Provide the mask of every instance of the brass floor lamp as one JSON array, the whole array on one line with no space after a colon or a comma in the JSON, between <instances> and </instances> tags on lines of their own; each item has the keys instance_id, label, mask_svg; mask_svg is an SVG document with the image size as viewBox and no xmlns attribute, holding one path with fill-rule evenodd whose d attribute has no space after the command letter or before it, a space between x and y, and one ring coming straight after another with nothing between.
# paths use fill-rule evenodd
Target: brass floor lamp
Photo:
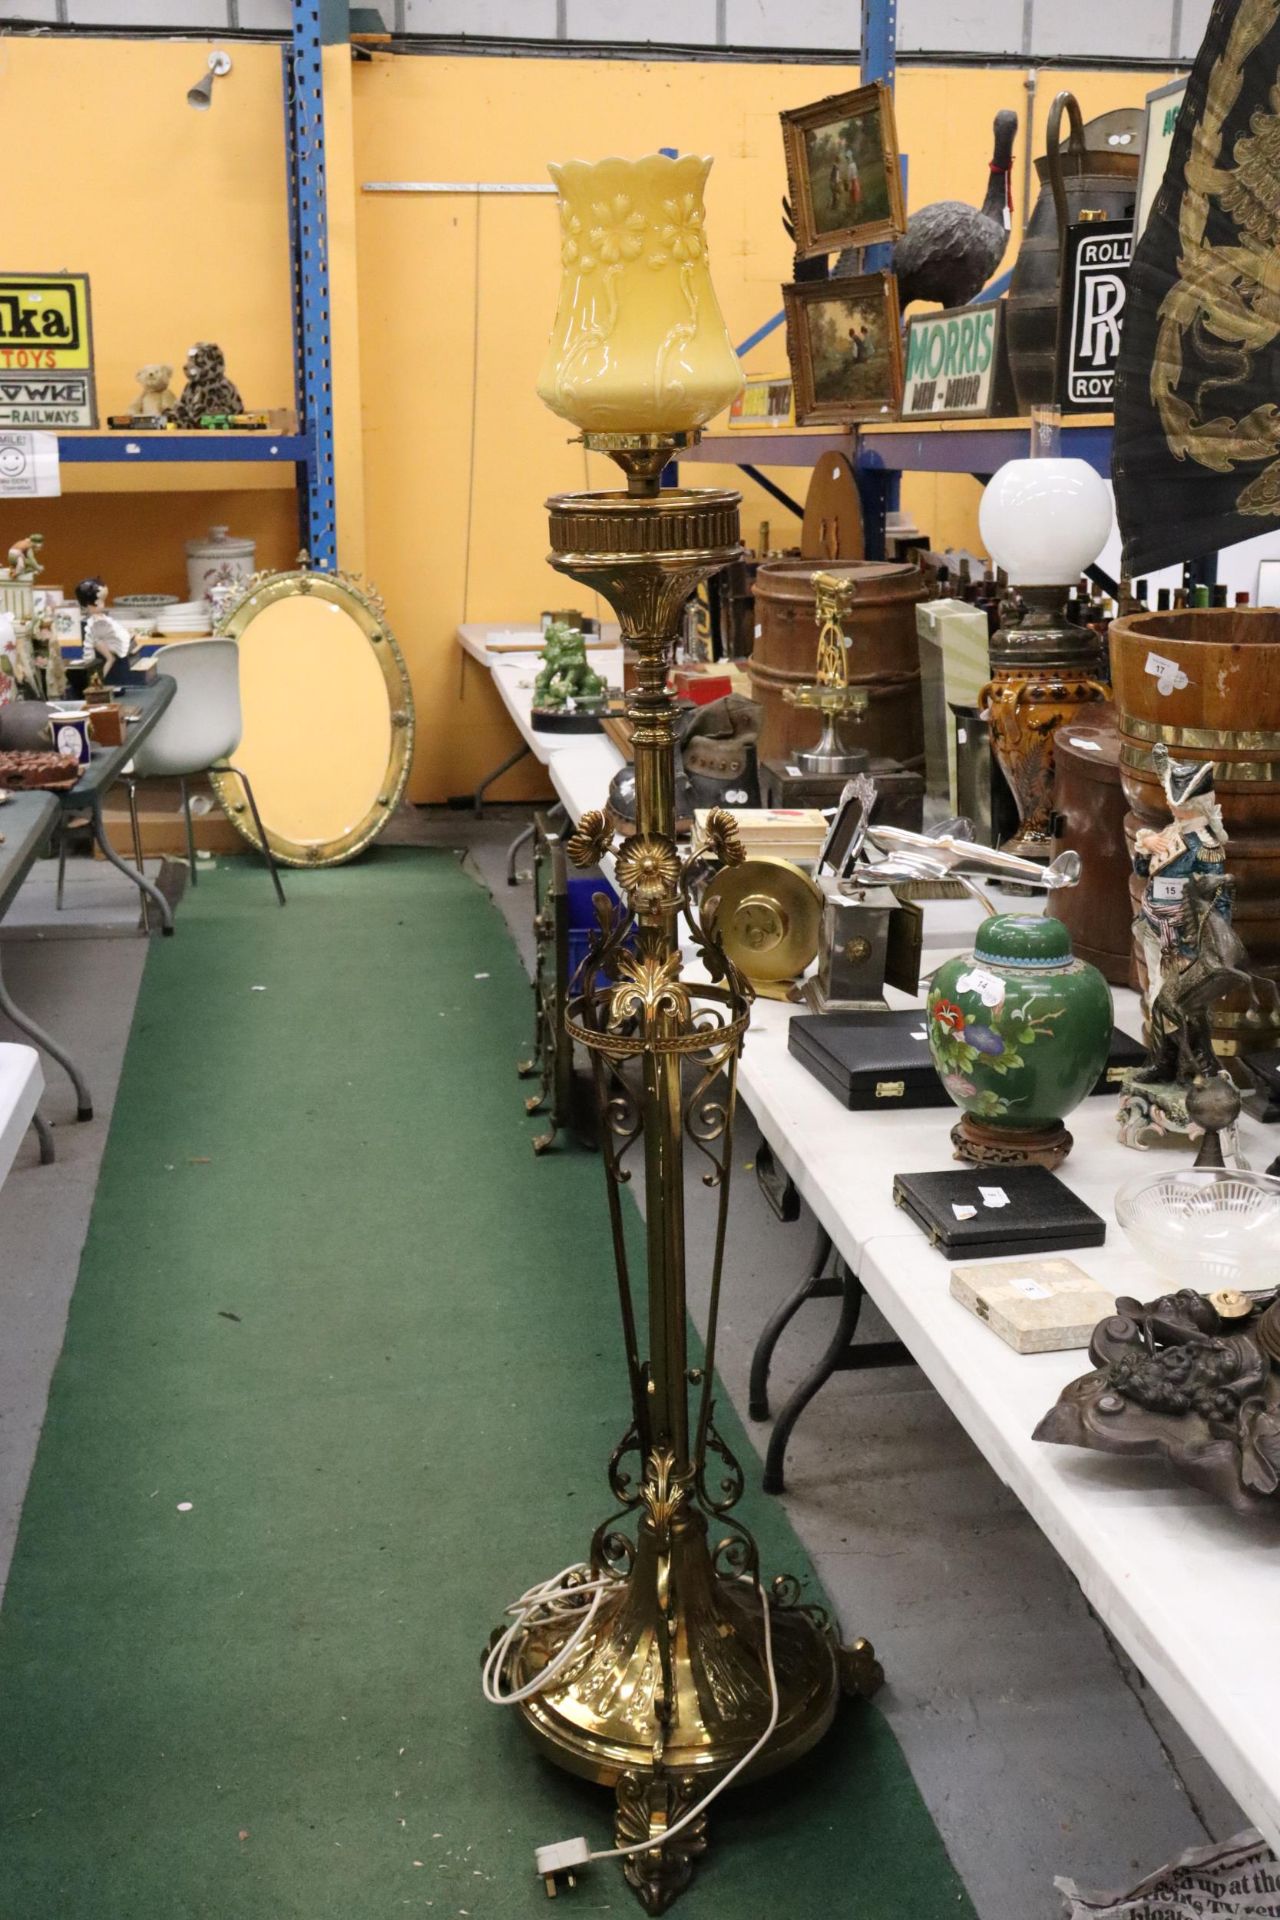
<instances>
[{"instance_id":1,"label":"brass floor lamp","mask_svg":"<svg viewBox=\"0 0 1280 1920\"><path fill-rule=\"evenodd\" d=\"M715 1426L713 1371L729 1185L736 1070L751 994L700 919L690 882L744 857L732 815L716 809L687 861L675 842L673 702L665 687L682 606L701 580L740 557L737 493L660 487L662 471L742 382L707 272L702 200L709 159L659 156L551 168L559 191L564 279L540 394L580 428L587 448L609 454L626 473L626 491L558 495L549 501L552 566L610 601L638 665L631 699L637 807L635 831L618 845L601 812L586 814L569 843L570 858L589 866L614 851L621 902L597 895L598 931L582 973L588 984L569 1008L569 1031L591 1054L601 1106L605 1166L631 1400L630 1423L607 1465L615 1509L594 1531L587 1561L553 1587L534 1590L491 1646L485 1683L514 1702L538 1744L557 1765L616 1789L615 1853L647 1912L662 1912L687 1884L706 1842L706 1796L733 1777L757 1778L803 1755L831 1725L841 1687L868 1694L882 1677L867 1641L842 1650L822 1609L806 1605L793 1577L763 1582L755 1540L731 1512L743 1492L743 1473ZM704 1366L688 1364L683 1166L686 1138L705 1159L704 1182L718 1193L715 1250ZM647 1210L645 1275L632 1282L620 1195L634 1154L643 1156ZM684 978L677 929L685 914L707 978ZM548 1873L588 1858L581 1841L539 1856Z\"/></svg>"}]
</instances>

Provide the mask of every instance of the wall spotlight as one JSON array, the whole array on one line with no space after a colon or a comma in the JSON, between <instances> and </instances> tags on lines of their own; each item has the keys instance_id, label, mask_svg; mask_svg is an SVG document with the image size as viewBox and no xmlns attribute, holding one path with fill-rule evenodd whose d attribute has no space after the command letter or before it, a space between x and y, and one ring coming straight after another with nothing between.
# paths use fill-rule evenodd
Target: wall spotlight
<instances>
[{"instance_id":1,"label":"wall spotlight","mask_svg":"<svg viewBox=\"0 0 1280 1920\"><path fill-rule=\"evenodd\" d=\"M208 110L211 104L215 78L224 76L230 72L232 65L231 57L223 51L213 51L209 56L206 71L198 83L189 89L186 97L190 107L200 110Z\"/></svg>"}]
</instances>

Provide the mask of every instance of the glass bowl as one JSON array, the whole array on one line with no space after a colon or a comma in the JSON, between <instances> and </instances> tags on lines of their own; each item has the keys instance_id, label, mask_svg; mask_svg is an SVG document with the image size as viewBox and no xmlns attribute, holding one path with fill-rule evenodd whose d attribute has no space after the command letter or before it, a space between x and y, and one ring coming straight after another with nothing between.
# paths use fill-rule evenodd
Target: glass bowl
<instances>
[{"instance_id":1,"label":"glass bowl","mask_svg":"<svg viewBox=\"0 0 1280 1920\"><path fill-rule=\"evenodd\" d=\"M1236 1169L1188 1168L1138 1178L1119 1189L1115 1204L1117 1218L1135 1249L1156 1269L1168 1288L1191 1287L1203 1293L1233 1287L1245 1291L1275 1284L1280 1270L1280 1177Z\"/></svg>"}]
</instances>

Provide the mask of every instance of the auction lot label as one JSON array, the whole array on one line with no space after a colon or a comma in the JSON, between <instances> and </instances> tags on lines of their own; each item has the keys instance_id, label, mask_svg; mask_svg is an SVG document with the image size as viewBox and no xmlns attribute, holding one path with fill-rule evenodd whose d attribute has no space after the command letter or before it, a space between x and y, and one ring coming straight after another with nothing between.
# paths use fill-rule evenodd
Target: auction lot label
<instances>
[{"instance_id":1,"label":"auction lot label","mask_svg":"<svg viewBox=\"0 0 1280 1920\"><path fill-rule=\"evenodd\" d=\"M0 274L0 426L90 428L97 426L89 282L87 274L59 273L51 274Z\"/></svg>"}]
</instances>

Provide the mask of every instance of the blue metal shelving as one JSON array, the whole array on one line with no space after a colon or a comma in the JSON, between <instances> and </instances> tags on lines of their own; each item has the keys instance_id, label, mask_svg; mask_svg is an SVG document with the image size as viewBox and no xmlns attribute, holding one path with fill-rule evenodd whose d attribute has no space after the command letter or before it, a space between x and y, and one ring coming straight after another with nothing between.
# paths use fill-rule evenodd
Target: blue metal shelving
<instances>
[{"instance_id":1,"label":"blue metal shelving","mask_svg":"<svg viewBox=\"0 0 1280 1920\"><path fill-rule=\"evenodd\" d=\"M321 46L347 39L346 7L335 0L292 0L292 36L283 50L285 123L294 315L295 398L301 427L297 433L182 432L59 434L60 460L87 465L142 465L254 463L293 465L297 477L301 542L316 567L331 569L337 566L335 474Z\"/></svg>"},{"instance_id":2,"label":"blue metal shelving","mask_svg":"<svg viewBox=\"0 0 1280 1920\"><path fill-rule=\"evenodd\" d=\"M710 435L681 455L681 460L763 467L812 467L825 453L842 452L859 472L870 474L914 472L965 473L984 479L1009 460L1027 454L1029 423L992 421L961 428L956 425L869 427L853 432L817 432L778 430L757 433L739 432ZM1106 478L1109 474L1112 430L1108 424L1064 425L1061 431L1062 454L1084 460Z\"/></svg>"},{"instance_id":3,"label":"blue metal shelving","mask_svg":"<svg viewBox=\"0 0 1280 1920\"><path fill-rule=\"evenodd\" d=\"M286 148L288 153L290 236L294 289L295 388L306 448L300 479L300 520L302 543L315 567L329 570L337 566L336 500L324 114L322 79L322 46L345 36L345 7L336 7L327 0L292 0L292 40L284 55Z\"/></svg>"},{"instance_id":4,"label":"blue metal shelving","mask_svg":"<svg viewBox=\"0 0 1280 1920\"><path fill-rule=\"evenodd\" d=\"M131 434L124 431L99 434L58 434L60 458L63 463L98 465L257 462L280 464L305 464L309 454L309 440L305 434L240 433L211 430L189 433L156 431Z\"/></svg>"}]
</instances>

